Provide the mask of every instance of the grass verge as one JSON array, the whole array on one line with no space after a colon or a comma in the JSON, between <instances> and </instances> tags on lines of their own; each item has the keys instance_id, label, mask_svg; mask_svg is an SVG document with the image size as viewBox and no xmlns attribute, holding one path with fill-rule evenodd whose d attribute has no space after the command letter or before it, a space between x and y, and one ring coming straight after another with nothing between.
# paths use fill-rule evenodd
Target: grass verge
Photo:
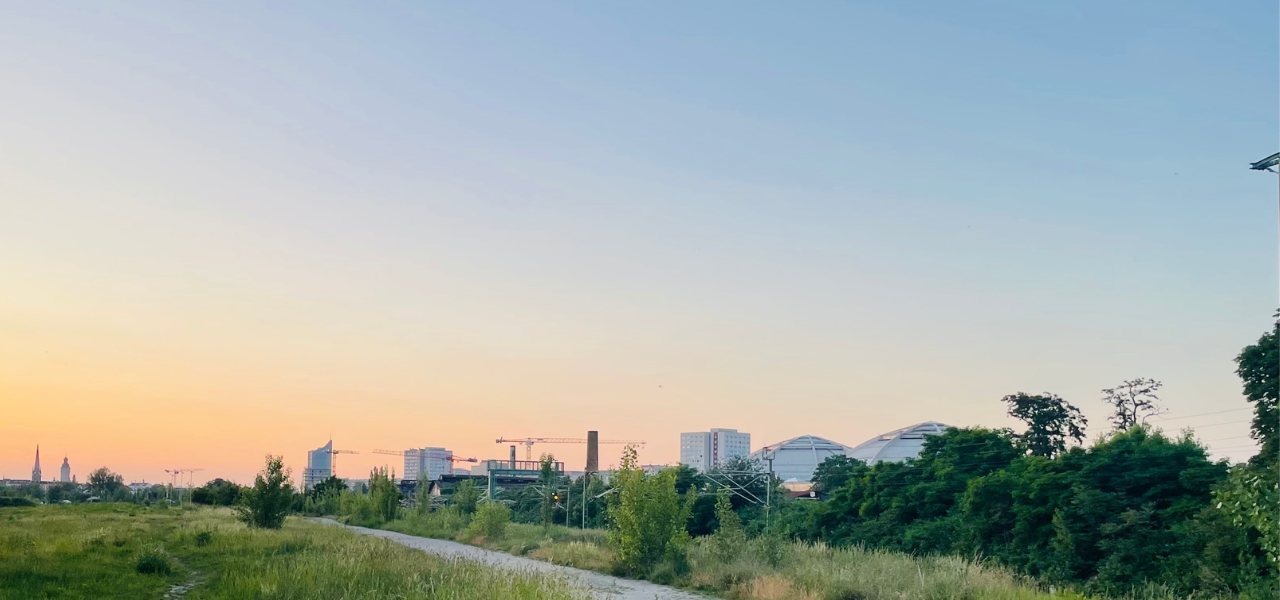
<instances>
[{"instance_id":1,"label":"grass verge","mask_svg":"<svg viewBox=\"0 0 1280 600\"><path fill-rule=\"evenodd\" d=\"M251 530L236 522L225 509L158 510L107 504L0 509L0 599L57 598L62 599L161 598L169 588L187 582L197 582L183 596L184 600L277 599L321 599L368 600L388 598L411 600L450 599L572 600L585 597L582 591L553 576L501 571L473 563L439 558L384 540L359 535L333 527L290 519L281 531Z\"/></svg>"}]
</instances>

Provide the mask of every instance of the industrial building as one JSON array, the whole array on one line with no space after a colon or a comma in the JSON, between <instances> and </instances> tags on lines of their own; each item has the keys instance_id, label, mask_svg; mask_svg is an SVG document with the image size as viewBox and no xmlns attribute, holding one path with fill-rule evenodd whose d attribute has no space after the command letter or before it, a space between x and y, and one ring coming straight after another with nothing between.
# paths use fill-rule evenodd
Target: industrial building
<instances>
[{"instance_id":1,"label":"industrial building","mask_svg":"<svg viewBox=\"0 0 1280 600\"><path fill-rule=\"evenodd\" d=\"M319 448L307 452L307 466L303 473L303 490L309 489L332 475L333 444L331 439L327 444Z\"/></svg>"},{"instance_id":2,"label":"industrial building","mask_svg":"<svg viewBox=\"0 0 1280 600\"><path fill-rule=\"evenodd\" d=\"M682 433L680 437L680 463L703 472L724 464L731 458L750 455L750 434L732 429L714 428L707 432L698 432Z\"/></svg>"},{"instance_id":3,"label":"industrial building","mask_svg":"<svg viewBox=\"0 0 1280 600\"><path fill-rule=\"evenodd\" d=\"M853 448L814 435L804 435L763 447L750 455L754 459L767 468L771 468L775 476L784 483L809 482L812 478L813 472L821 462L832 456L847 455Z\"/></svg>"},{"instance_id":4,"label":"industrial building","mask_svg":"<svg viewBox=\"0 0 1280 600\"><path fill-rule=\"evenodd\" d=\"M917 457L923 446L925 436L943 433L950 426L937 422L929 421L894 430L874 437L853 448L845 454L873 465L879 462L896 462Z\"/></svg>"}]
</instances>

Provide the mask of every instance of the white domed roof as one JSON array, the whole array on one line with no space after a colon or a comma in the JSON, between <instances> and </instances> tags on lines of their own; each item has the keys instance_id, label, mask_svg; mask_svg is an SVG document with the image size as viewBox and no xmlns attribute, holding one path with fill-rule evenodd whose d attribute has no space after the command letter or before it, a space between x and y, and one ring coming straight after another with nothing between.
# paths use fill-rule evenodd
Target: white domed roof
<instances>
[{"instance_id":1,"label":"white domed roof","mask_svg":"<svg viewBox=\"0 0 1280 600\"><path fill-rule=\"evenodd\" d=\"M771 457L773 473L783 482L809 482L816 467L830 456L847 454L853 448L816 436L804 435L766 446L751 454L751 458L758 460L762 465L768 467Z\"/></svg>"},{"instance_id":2,"label":"white domed roof","mask_svg":"<svg viewBox=\"0 0 1280 600\"><path fill-rule=\"evenodd\" d=\"M870 439L846 452L847 456L873 464L884 461L895 462L917 457L923 446L925 436L943 433L950 426L937 422L929 421L888 432Z\"/></svg>"}]
</instances>

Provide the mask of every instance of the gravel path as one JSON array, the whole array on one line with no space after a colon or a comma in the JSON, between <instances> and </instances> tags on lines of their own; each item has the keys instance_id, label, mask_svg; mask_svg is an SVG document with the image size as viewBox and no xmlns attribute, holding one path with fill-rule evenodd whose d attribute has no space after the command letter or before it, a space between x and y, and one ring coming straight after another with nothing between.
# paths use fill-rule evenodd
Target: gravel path
<instances>
[{"instance_id":1,"label":"gravel path","mask_svg":"<svg viewBox=\"0 0 1280 600\"><path fill-rule=\"evenodd\" d=\"M310 519L315 521L344 527L354 532L383 538L442 557L464 559L506 569L557 574L579 583L587 589L593 598L612 600L705 600L709 597L647 582L620 578L591 571L558 565L481 548L446 540L418 537L396 532L345 525L329 519Z\"/></svg>"}]
</instances>

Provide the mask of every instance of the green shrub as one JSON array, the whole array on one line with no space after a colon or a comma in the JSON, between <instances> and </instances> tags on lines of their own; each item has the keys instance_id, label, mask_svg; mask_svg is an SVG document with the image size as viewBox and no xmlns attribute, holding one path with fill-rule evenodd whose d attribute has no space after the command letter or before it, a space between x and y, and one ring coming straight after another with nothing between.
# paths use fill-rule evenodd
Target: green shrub
<instances>
[{"instance_id":1,"label":"green shrub","mask_svg":"<svg viewBox=\"0 0 1280 600\"><path fill-rule=\"evenodd\" d=\"M141 574L148 575L170 575L173 571L170 561L162 548L157 546L146 550L138 556L136 564L136 571Z\"/></svg>"},{"instance_id":2,"label":"green shrub","mask_svg":"<svg viewBox=\"0 0 1280 600\"><path fill-rule=\"evenodd\" d=\"M200 531L195 537L195 544L202 547L208 545L212 543L212 533L209 531Z\"/></svg>"},{"instance_id":3,"label":"green shrub","mask_svg":"<svg viewBox=\"0 0 1280 600\"><path fill-rule=\"evenodd\" d=\"M505 536L507 527L511 519L511 511L505 504L498 502L487 502L480 505L467 531L471 535L483 536L487 539L494 540L501 539Z\"/></svg>"}]
</instances>

